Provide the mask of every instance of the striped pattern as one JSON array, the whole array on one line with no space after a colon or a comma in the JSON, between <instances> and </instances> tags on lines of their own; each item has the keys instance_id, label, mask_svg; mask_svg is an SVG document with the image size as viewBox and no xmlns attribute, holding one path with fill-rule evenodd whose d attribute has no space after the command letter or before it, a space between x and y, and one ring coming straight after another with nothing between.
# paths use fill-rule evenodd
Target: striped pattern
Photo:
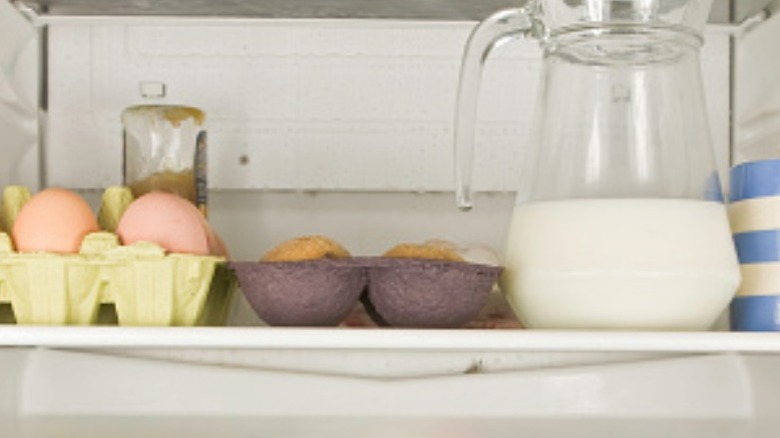
<instances>
[{"instance_id":1,"label":"striped pattern","mask_svg":"<svg viewBox=\"0 0 780 438\"><path fill-rule=\"evenodd\" d=\"M742 282L736 298L732 302L730 310L732 331L780 331L780 160L765 160L745 163L733 167L731 171L729 217L738 256L741 264Z\"/></svg>"},{"instance_id":2,"label":"striped pattern","mask_svg":"<svg viewBox=\"0 0 780 438\"><path fill-rule=\"evenodd\" d=\"M730 314L732 330L741 331L780 331L780 296L774 295L770 296L762 296L740 297L733 300L730 310Z\"/></svg>"},{"instance_id":3,"label":"striped pattern","mask_svg":"<svg viewBox=\"0 0 780 438\"><path fill-rule=\"evenodd\" d=\"M736 247L738 257L741 264L767 263L771 263L780 261L780 230L762 230L736 234L734 236L734 240Z\"/></svg>"},{"instance_id":4,"label":"striped pattern","mask_svg":"<svg viewBox=\"0 0 780 438\"><path fill-rule=\"evenodd\" d=\"M776 196L780 196L780 159L767 160L744 163L733 167L730 174L730 198L731 202L738 202L743 200Z\"/></svg>"},{"instance_id":5,"label":"striped pattern","mask_svg":"<svg viewBox=\"0 0 780 438\"><path fill-rule=\"evenodd\" d=\"M741 268L742 282L739 290L737 296L780 295L780 263L767 263L763 264L743 264Z\"/></svg>"},{"instance_id":6,"label":"striped pattern","mask_svg":"<svg viewBox=\"0 0 780 438\"><path fill-rule=\"evenodd\" d=\"M780 229L780 196L769 197L745 200L733 203L728 206L729 218L731 226L732 232L736 234L758 230L765 230Z\"/></svg>"}]
</instances>

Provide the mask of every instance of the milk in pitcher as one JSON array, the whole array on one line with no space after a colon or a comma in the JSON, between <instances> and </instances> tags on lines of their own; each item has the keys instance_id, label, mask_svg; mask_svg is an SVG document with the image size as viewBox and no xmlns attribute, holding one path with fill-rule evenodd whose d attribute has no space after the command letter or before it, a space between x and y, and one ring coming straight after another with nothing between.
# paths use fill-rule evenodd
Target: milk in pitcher
<instances>
[{"instance_id":1,"label":"milk in pitcher","mask_svg":"<svg viewBox=\"0 0 780 438\"><path fill-rule=\"evenodd\" d=\"M506 270L502 278L502 287L515 312L524 324L531 328L586 329L594 328L700 330L709 328L728 304L740 282L740 275L724 206L718 202L668 199L589 199L529 203L516 206L506 247Z\"/></svg>"}]
</instances>

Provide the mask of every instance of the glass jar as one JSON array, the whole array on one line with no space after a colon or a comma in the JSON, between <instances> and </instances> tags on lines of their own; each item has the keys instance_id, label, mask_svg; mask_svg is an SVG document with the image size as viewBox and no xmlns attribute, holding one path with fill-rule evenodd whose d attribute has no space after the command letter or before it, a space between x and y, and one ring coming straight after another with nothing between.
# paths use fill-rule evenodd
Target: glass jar
<instances>
[{"instance_id":1,"label":"glass jar","mask_svg":"<svg viewBox=\"0 0 780 438\"><path fill-rule=\"evenodd\" d=\"M167 105L141 105L127 108L122 112L122 120L124 131L124 182L132 191L134 196L138 197L152 191L163 191L176 194L192 202L206 215L207 211L207 147L205 122L206 112L194 107Z\"/></svg>"}]
</instances>

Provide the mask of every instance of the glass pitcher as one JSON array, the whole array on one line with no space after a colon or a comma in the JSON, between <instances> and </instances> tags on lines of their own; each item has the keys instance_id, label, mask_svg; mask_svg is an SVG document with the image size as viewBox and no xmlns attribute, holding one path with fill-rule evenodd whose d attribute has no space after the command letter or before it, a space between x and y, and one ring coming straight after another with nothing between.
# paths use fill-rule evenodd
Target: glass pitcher
<instances>
[{"instance_id":1,"label":"glass pitcher","mask_svg":"<svg viewBox=\"0 0 780 438\"><path fill-rule=\"evenodd\" d=\"M711 0L530 0L523 8L500 11L476 26L466 46L461 72L455 131L457 200L461 209L470 209L474 127L482 65L492 47L514 37L535 37L541 42L543 67L532 133L507 242L501 286L518 318L529 328L590 329L708 330L727 306L740 283L739 268L731 237L713 152L701 78L699 54Z\"/></svg>"}]
</instances>

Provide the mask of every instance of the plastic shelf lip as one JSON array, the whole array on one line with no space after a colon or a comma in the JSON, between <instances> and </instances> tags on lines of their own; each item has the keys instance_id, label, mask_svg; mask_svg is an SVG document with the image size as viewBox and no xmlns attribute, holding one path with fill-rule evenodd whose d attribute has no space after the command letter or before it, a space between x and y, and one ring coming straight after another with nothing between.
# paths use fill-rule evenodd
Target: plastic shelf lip
<instances>
[{"instance_id":1,"label":"plastic shelf lip","mask_svg":"<svg viewBox=\"0 0 780 438\"><path fill-rule=\"evenodd\" d=\"M160 348L338 350L366 351L371 350L404 351L543 352L668 352L691 353L780 353L780 338L771 333L741 333L719 332L683 333L661 332L585 332L510 330L385 330L240 327L208 328L60 327L0 326L0 347L88 348Z\"/></svg>"},{"instance_id":2,"label":"plastic shelf lip","mask_svg":"<svg viewBox=\"0 0 780 438\"><path fill-rule=\"evenodd\" d=\"M209 0L163 0L152 2L127 2L123 0L23 0L24 4L41 15L64 16L148 16L152 15L173 16L283 18L337 18L383 19L463 20L479 20L500 9L514 7L514 2L510 0L485 0L478 2L467 0L391 0L379 2L368 2L360 0L230 0L216 2Z\"/></svg>"},{"instance_id":3,"label":"plastic shelf lip","mask_svg":"<svg viewBox=\"0 0 780 438\"><path fill-rule=\"evenodd\" d=\"M178 16L280 18L335 18L448 20L479 20L500 9L517 6L517 2L510 0L484 0L477 2L470 0L392 0L369 2L358 0L227 0L216 2L209 0L160 0L152 2L128 2L124 0L21 0L24 4L41 15L58 16L143 16L155 15ZM715 23L740 22L767 8L775 0L715 0L710 21Z\"/></svg>"}]
</instances>

